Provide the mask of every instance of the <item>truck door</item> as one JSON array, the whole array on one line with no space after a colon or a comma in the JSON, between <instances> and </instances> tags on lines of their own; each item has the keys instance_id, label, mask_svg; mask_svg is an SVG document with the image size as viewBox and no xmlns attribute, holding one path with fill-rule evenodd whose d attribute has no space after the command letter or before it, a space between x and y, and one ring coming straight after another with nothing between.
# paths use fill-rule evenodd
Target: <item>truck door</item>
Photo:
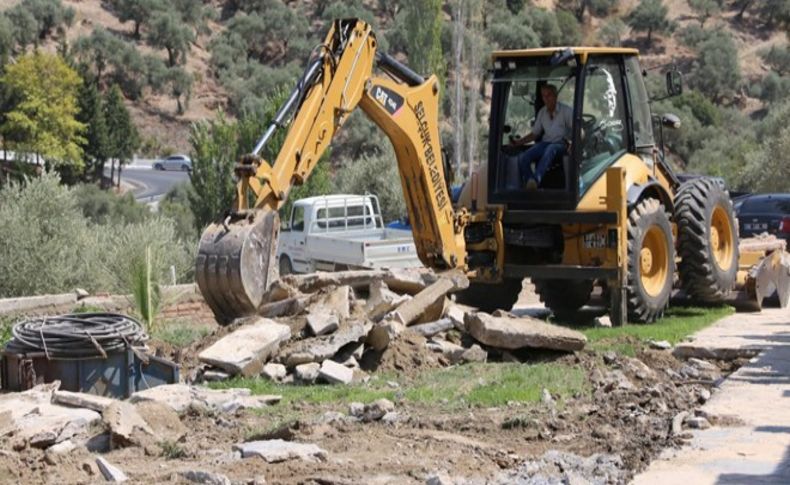
<instances>
[{"instance_id":1,"label":"truck door","mask_svg":"<svg viewBox=\"0 0 790 485\"><path fill-rule=\"evenodd\" d=\"M280 258L287 256L291 263L293 270L297 272L310 272L310 265L306 253L306 232L305 209L304 205L294 204L292 211L289 226L287 230L281 232L281 243Z\"/></svg>"}]
</instances>

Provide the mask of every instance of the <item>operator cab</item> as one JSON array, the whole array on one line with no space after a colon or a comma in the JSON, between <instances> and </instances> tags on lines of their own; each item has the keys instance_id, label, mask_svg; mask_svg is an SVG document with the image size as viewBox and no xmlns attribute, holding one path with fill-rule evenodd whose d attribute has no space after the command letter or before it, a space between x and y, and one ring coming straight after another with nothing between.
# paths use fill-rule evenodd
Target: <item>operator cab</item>
<instances>
[{"instance_id":1,"label":"operator cab","mask_svg":"<svg viewBox=\"0 0 790 485\"><path fill-rule=\"evenodd\" d=\"M627 152L634 153L652 163L654 140L648 101L635 49L591 48L550 48L494 52L494 57L487 182L489 204L503 204L518 209L573 209L584 194L603 172ZM556 92L557 105L572 113L572 124L541 176L537 187L529 187L525 163L533 173L540 171L536 163L529 163L530 156L526 154L535 144L515 145L513 141L532 132L544 104L542 92L548 86Z\"/></svg>"}]
</instances>

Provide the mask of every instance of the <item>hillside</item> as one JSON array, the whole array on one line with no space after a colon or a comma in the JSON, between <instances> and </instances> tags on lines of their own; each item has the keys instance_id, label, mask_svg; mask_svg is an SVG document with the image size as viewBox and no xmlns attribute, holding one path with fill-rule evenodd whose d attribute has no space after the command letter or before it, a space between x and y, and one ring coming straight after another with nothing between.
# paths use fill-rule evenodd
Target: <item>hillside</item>
<instances>
[{"instance_id":1,"label":"hillside","mask_svg":"<svg viewBox=\"0 0 790 485\"><path fill-rule=\"evenodd\" d=\"M461 122L456 113L480 113L480 120L463 120L473 132L482 131L487 99L474 95L491 49L584 43L595 45L619 43L641 49L644 67L676 63L687 75L688 84L713 103L715 110L735 110L746 117L759 118L766 114L766 107L786 94L788 83L781 69L768 64L763 53L772 47L786 46L785 12L771 11L767 2L750 2L743 15L738 15L746 0L480 0L464 2L462 64L456 68L452 53L457 40L459 4L451 2L389 2L377 0L336 1L226 0L180 0L170 3L159 0L25 0L29 3L60 3L74 14L38 45L50 51L68 52L82 62L89 62L96 51L79 51L80 41L103 29L125 53L109 64L100 84L104 89L119 78L134 84L131 93L123 87L126 101L143 138L142 156L155 156L172 151L189 151L189 132L191 123L214 118L220 109L233 117L245 112L260 113L268 97L282 89L289 89L312 47L322 39L328 19L337 16L359 16L373 23L386 48L422 71L444 71L445 93L452 93L456 73L460 73L465 91L460 109L448 95L444 107L443 137L448 145ZM334 165L358 155L389 153L387 148L376 147L382 138L352 116L352 133L343 134L352 144L333 151ZM714 36L720 36L736 50L737 63L728 65L723 52L711 53L712 68L737 71L725 85L711 85L719 77L701 68L701 45ZM150 39L159 17L172 14L188 36L180 57ZM644 29L636 30L632 17L641 3L664 4L667 13L662 26L654 29L649 43ZM441 46L440 56L423 54L415 40L415 23L431 18L432 5L439 9L433 36ZM121 22L127 8L138 5L153 8L137 27L134 21ZM675 138L669 141L681 164L690 162L692 144L677 145ZM456 151L481 154L476 136L469 147L455 139ZM0 0L0 10L6 11L20 4L22 0ZM710 15L700 14L700 4L711 6ZM576 8L583 4L587 7L579 22ZM185 77L190 81L187 86L177 85Z\"/></svg>"}]
</instances>

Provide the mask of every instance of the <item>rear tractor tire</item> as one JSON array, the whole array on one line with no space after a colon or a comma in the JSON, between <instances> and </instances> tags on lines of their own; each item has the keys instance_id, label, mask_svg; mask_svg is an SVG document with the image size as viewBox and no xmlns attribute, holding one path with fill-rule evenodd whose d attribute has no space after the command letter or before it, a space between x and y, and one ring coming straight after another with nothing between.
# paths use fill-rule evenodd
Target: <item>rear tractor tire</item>
<instances>
[{"instance_id":1,"label":"rear tractor tire","mask_svg":"<svg viewBox=\"0 0 790 485\"><path fill-rule=\"evenodd\" d=\"M628 221L627 308L629 321L644 323L652 322L662 317L670 298L675 267L675 258L672 231L669 217L663 205L657 199L647 198L637 203L629 212Z\"/></svg>"},{"instance_id":2,"label":"rear tractor tire","mask_svg":"<svg viewBox=\"0 0 790 485\"><path fill-rule=\"evenodd\" d=\"M470 283L468 288L456 293L456 302L458 303L475 307L485 312L491 313L499 309L506 311L510 311L518 299L519 294L522 289L522 279L505 279L502 283L498 284Z\"/></svg>"},{"instance_id":3,"label":"rear tractor tire","mask_svg":"<svg viewBox=\"0 0 790 485\"><path fill-rule=\"evenodd\" d=\"M737 226L732 203L728 194L719 184L710 179L701 178L691 180L681 185L677 193L675 205L675 218L678 228L679 275L682 287L688 296L695 300L709 303L720 302L726 298L735 283L739 259Z\"/></svg>"},{"instance_id":4,"label":"rear tractor tire","mask_svg":"<svg viewBox=\"0 0 790 485\"><path fill-rule=\"evenodd\" d=\"M593 281L589 280L540 279L533 279L536 291L542 303L558 317L570 317L589 301L593 286Z\"/></svg>"}]
</instances>

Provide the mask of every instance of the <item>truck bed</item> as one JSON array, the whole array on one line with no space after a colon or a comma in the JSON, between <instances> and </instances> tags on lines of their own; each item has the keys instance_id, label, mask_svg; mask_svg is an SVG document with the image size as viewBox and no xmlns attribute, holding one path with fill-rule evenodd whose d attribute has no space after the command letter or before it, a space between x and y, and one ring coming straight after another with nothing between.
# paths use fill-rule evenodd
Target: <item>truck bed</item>
<instances>
[{"instance_id":1,"label":"truck bed","mask_svg":"<svg viewBox=\"0 0 790 485\"><path fill-rule=\"evenodd\" d=\"M411 234L407 231L384 228L355 231L318 233L309 234L307 238L307 252L315 260L344 264L350 267L381 268L413 267L421 266Z\"/></svg>"}]
</instances>

